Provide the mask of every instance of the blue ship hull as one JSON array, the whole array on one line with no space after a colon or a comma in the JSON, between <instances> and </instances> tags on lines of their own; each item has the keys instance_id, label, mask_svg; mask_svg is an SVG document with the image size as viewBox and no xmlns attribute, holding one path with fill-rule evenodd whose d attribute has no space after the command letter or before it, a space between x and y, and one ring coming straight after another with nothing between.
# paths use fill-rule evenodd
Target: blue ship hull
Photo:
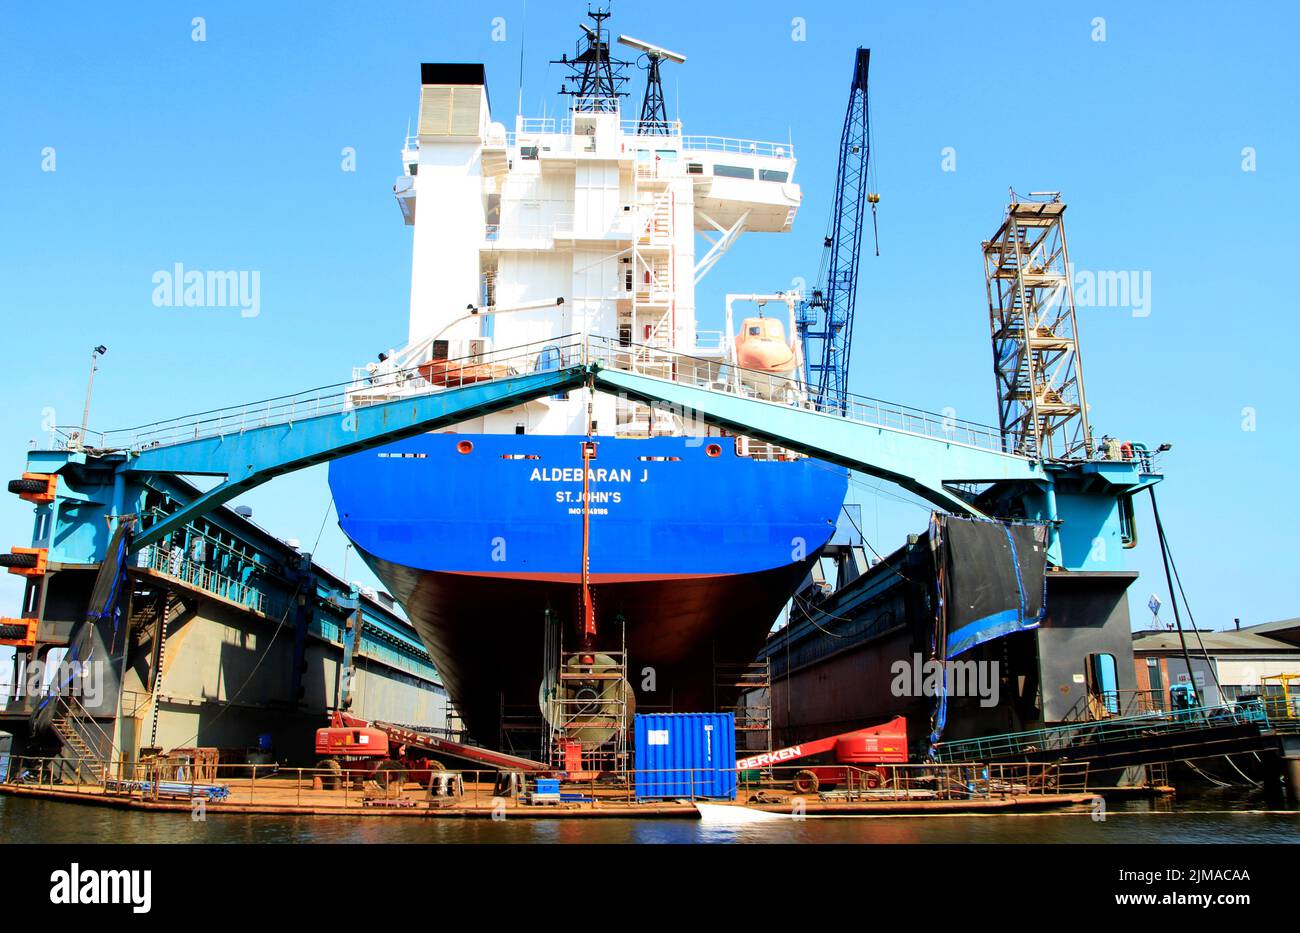
<instances>
[{"instance_id":1,"label":"blue ship hull","mask_svg":"<svg viewBox=\"0 0 1300 933\"><path fill-rule=\"evenodd\" d=\"M341 526L371 568L400 602L428 647L469 729L482 742L497 744L502 706L537 709L545 614L567 623L565 643L576 646L576 610L582 558L582 436L427 434L332 463L329 471ZM731 438L597 439L597 456L590 463L590 570L601 645L616 649L625 627L630 675L643 708L709 710L735 699L715 694L713 662L752 659L776 616L831 535L848 486L846 472L816 460L768 461L737 456Z\"/></svg>"}]
</instances>

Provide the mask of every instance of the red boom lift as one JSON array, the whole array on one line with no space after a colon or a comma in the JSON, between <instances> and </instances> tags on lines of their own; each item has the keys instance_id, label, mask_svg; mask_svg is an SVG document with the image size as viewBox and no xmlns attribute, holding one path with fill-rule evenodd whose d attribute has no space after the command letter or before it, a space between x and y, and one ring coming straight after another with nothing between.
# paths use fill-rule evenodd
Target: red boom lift
<instances>
[{"instance_id":1,"label":"red boom lift","mask_svg":"<svg viewBox=\"0 0 1300 933\"><path fill-rule=\"evenodd\" d=\"M333 787L346 771L352 776L371 776L382 782L399 782L414 781L427 786L434 772L443 771L446 767L434 755L449 757L472 763L475 770L500 770L530 772L549 772L551 767L543 763L454 741L385 722L370 722L336 710L330 715L330 726L316 730L315 752L322 758L316 767L333 772L324 776L326 787Z\"/></svg>"},{"instance_id":2,"label":"red boom lift","mask_svg":"<svg viewBox=\"0 0 1300 933\"><path fill-rule=\"evenodd\" d=\"M738 772L770 767L817 756L821 759L796 772L791 783L797 793L815 793L822 789L829 790L847 781L850 766L858 771L867 788L875 788L885 783L885 773L877 766L889 764L906 764L908 760L906 722L900 715L883 724L788 747L739 760L736 767Z\"/></svg>"}]
</instances>

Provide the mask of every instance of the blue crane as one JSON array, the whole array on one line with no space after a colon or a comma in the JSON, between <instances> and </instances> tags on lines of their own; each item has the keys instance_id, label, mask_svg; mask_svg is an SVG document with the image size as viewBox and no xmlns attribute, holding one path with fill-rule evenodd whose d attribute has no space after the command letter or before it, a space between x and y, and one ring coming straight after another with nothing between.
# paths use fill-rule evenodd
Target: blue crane
<instances>
[{"instance_id":1,"label":"blue crane","mask_svg":"<svg viewBox=\"0 0 1300 933\"><path fill-rule=\"evenodd\" d=\"M857 48L849 101L842 131L834 201L818 285L798 308L797 323L804 354L805 378L819 410L844 412L847 404L850 351L865 203L872 203L873 219L878 195L868 192L869 146L868 89L869 49Z\"/></svg>"}]
</instances>

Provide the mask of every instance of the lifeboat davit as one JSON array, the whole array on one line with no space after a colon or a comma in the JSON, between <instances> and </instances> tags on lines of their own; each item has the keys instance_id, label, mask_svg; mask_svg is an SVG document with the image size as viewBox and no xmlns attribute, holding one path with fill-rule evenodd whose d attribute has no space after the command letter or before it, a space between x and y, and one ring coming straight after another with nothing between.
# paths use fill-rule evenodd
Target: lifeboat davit
<instances>
[{"instance_id":1,"label":"lifeboat davit","mask_svg":"<svg viewBox=\"0 0 1300 933\"><path fill-rule=\"evenodd\" d=\"M444 387L455 387L489 381L515 374L507 363L477 363L453 360L435 359L419 365L418 370L421 376L432 385Z\"/></svg>"},{"instance_id":2,"label":"lifeboat davit","mask_svg":"<svg viewBox=\"0 0 1300 933\"><path fill-rule=\"evenodd\" d=\"M796 368L796 355L793 346L788 343L781 322L773 318L749 318L744 320L740 333L735 339L737 365L743 369L783 375L791 373Z\"/></svg>"}]
</instances>

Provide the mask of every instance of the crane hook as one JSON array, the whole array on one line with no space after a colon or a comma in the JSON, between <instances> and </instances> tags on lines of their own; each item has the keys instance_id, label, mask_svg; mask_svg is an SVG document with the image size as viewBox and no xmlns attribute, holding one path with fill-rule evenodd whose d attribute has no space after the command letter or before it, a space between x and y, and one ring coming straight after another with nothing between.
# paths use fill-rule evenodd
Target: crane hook
<instances>
[{"instance_id":1,"label":"crane hook","mask_svg":"<svg viewBox=\"0 0 1300 933\"><path fill-rule=\"evenodd\" d=\"M867 199L871 205L873 224L873 235L875 243L875 256L880 256L879 245L877 215L877 206L880 201L880 194L869 191Z\"/></svg>"}]
</instances>

